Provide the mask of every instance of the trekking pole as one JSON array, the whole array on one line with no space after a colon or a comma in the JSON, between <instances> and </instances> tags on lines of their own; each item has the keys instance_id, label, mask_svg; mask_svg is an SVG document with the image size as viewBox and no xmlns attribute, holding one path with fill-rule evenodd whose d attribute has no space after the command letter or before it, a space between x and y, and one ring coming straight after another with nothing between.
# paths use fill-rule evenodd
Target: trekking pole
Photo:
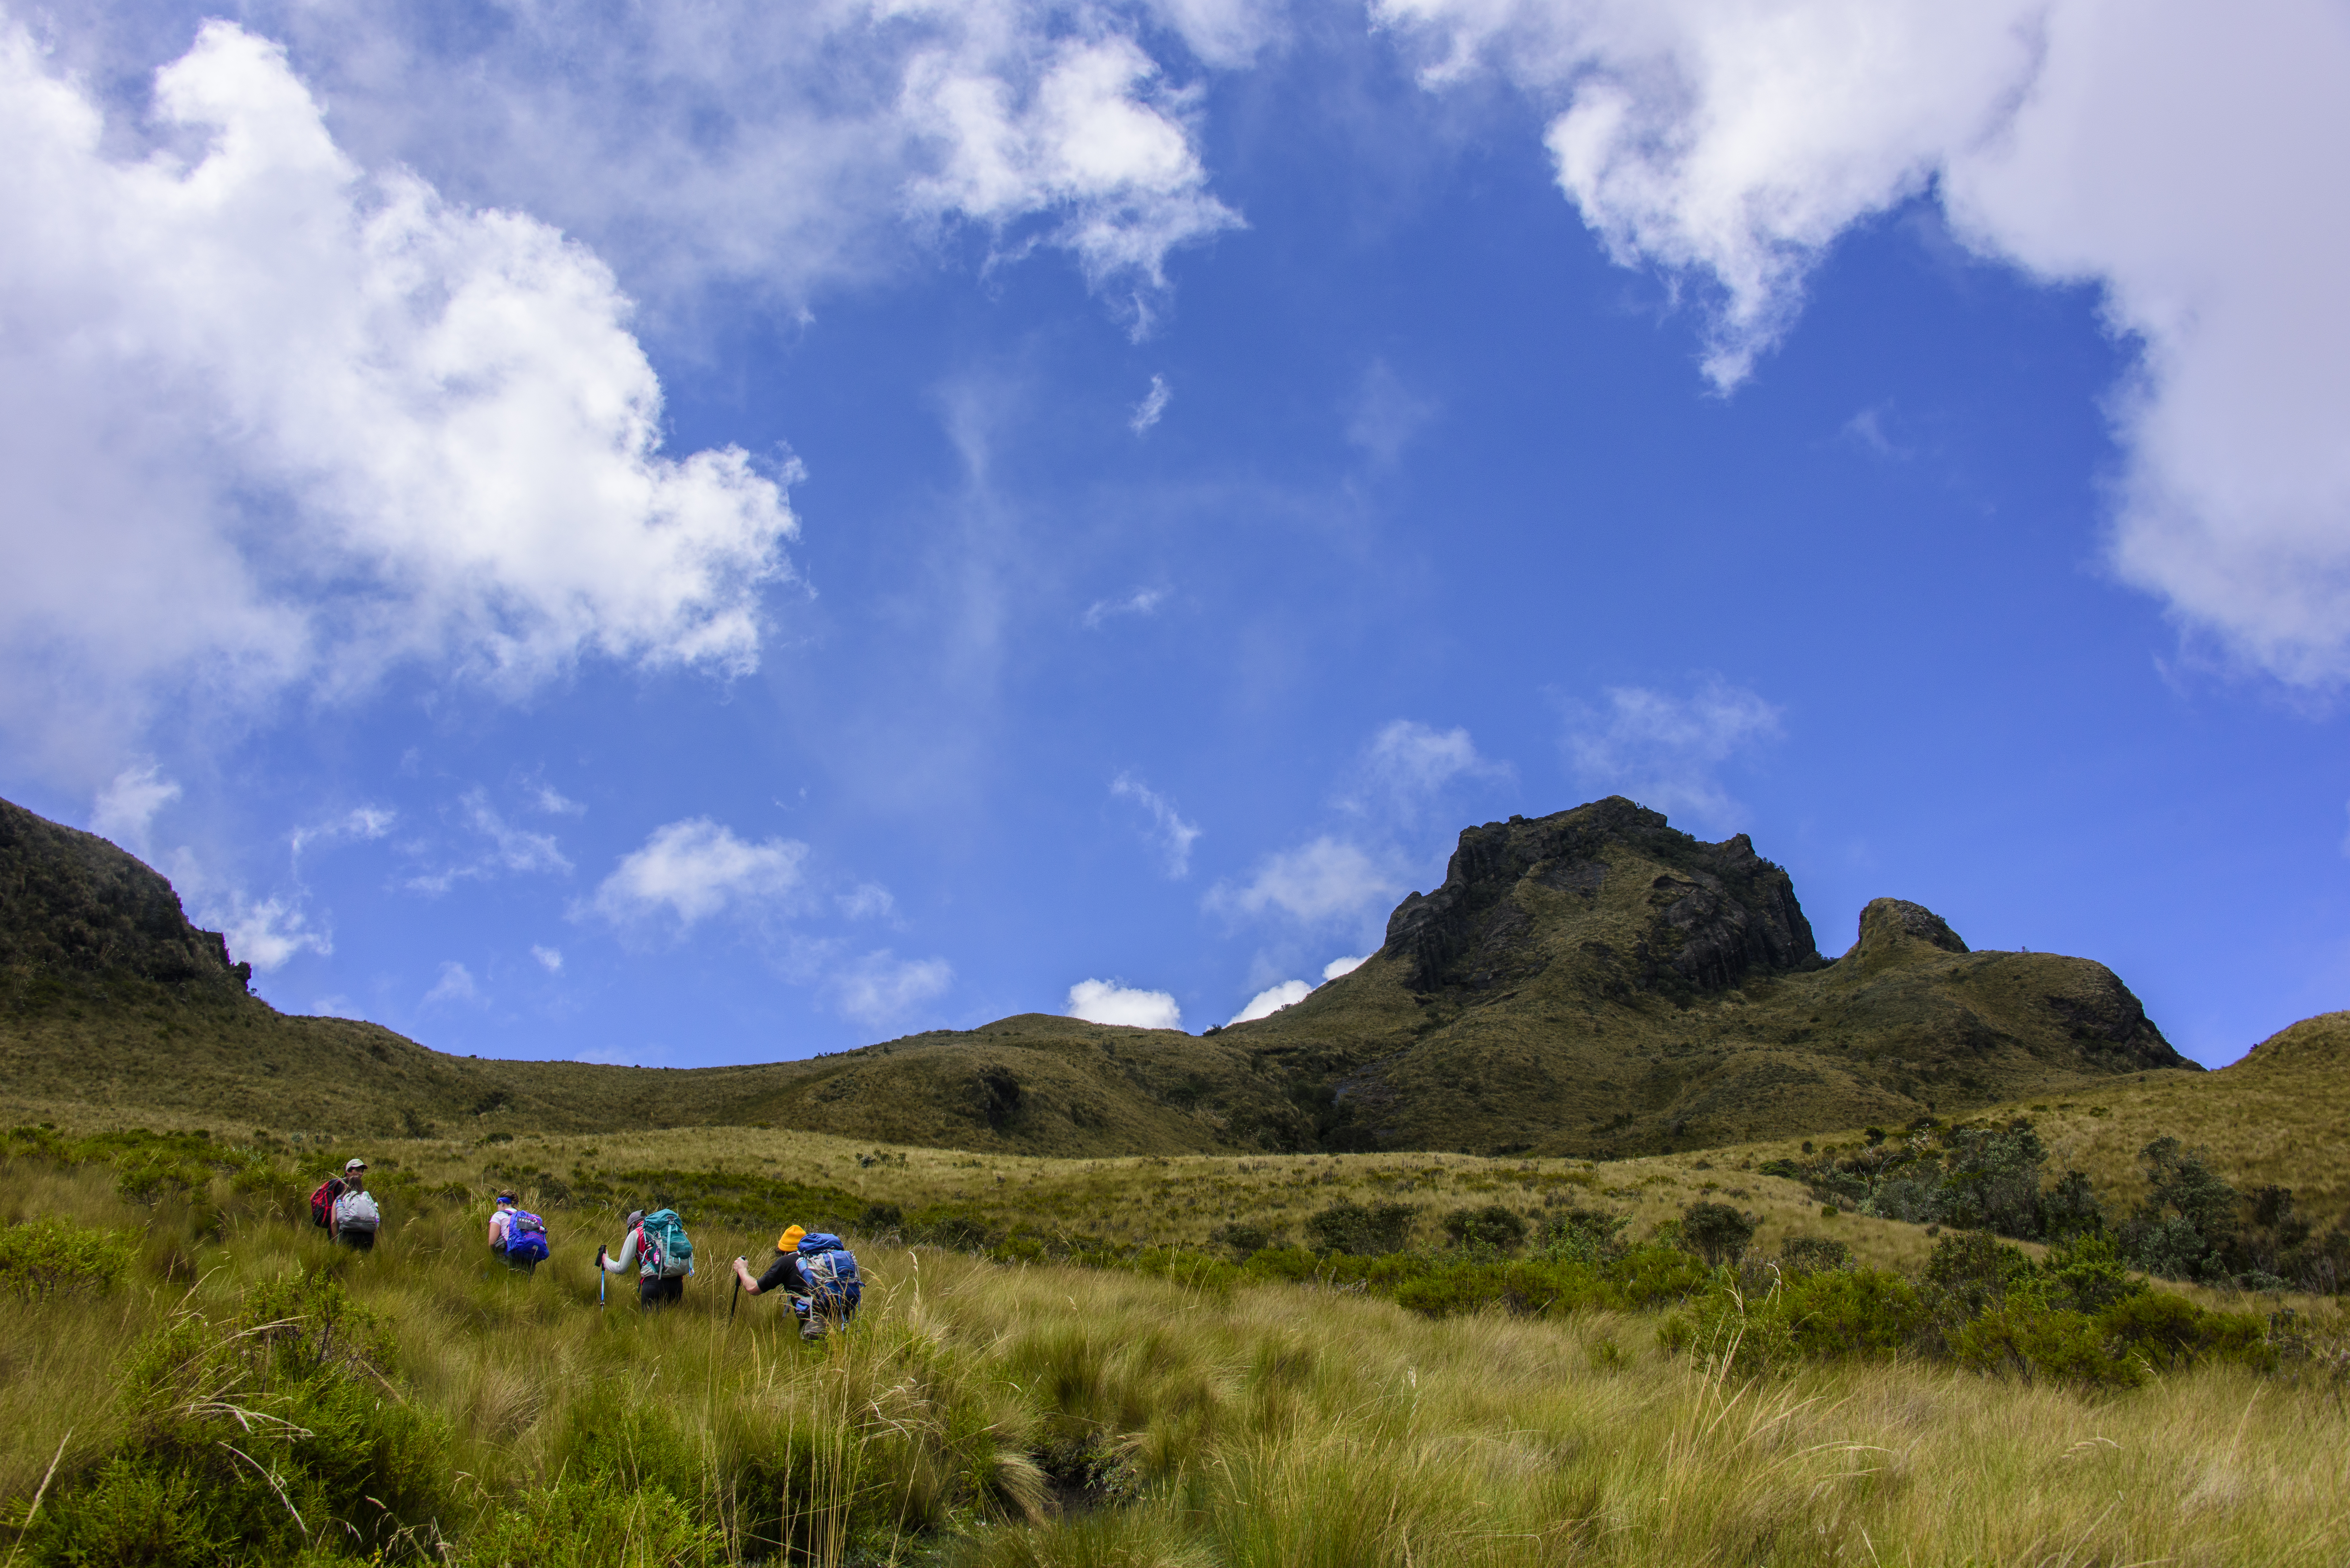
<instances>
[{"instance_id":1,"label":"trekking pole","mask_svg":"<svg viewBox=\"0 0 2350 1568\"><path fill-rule=\"evenodd\" d=\"M599 1313L604 1309L606 1293L606 1272L603 1266L606 1249L599 1245L595 1262L598 1278L598 1293Z\"/></svg>"},{"instance_id":2,"label":"trekking pole","mask_svg":"<svg viewBox=\"0 0 2350 1568\"><path fill-rule=\"evenodd\" d=\"M728 1322L730 1326L734 1318L735 1311L739 1304L742 1285L741 1277L737 1275L731 1302Z\"/></svg>"}]
</instances>

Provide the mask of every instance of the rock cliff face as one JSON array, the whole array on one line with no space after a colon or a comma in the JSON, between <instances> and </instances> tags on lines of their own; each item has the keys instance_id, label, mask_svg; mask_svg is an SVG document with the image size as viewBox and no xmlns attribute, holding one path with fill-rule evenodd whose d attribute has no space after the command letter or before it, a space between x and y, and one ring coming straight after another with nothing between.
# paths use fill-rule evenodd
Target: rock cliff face
<instances>
[{"instance_id":1,"label":"rock cliff face","mask_svg":"<svg viewBox=\"0 0 2350 1568\"><path fill-rule=\"evenodd\" d=\"M11 971L20 983L38 978L69 982L114 972L157 983L246 991L251 966L231 962L224 935L193 928L168 880L103 838L48 821L14 804L0 800L0 971Z\"/></svg>"},{"instance_id":2,"label":"rock cliff face","mask_svg":"<svg viewBox=\"0 0 2350 1568\"><path fill-rule=\"evenodd\" d=\"M1409 894L1390 917L1384 953L1405 964L1409 985L1422 992L1461 984L1481 990L1533 978L1549 965L1541 943L1529 941L1534 916L1513 893L1527 879L1592 907L1610 877L1609 847L1626 849L1661 867L1648 882L1643 900L1651 915L1622 955L1645 989L1669 973L1689 989L1710 992L1738 983L1751 972L1782 972L1818 963L1814 936L1784 870L1758 856L1745 835L1710 846L1671 828L1664 816L1618 796L1550 816L1472 827L1462 832L1444 883L1431 895Z\"/></svg>"}]
</instances>

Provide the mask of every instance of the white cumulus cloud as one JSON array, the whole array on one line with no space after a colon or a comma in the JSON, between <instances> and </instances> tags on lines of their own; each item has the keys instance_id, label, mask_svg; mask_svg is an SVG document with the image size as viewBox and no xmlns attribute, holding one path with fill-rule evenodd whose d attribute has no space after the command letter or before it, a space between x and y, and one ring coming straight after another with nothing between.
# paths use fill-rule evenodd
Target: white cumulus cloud
<instances>
[{"instance_id":1,"label":"white cumulus cloud","mask_svg":"<svg viewBox=\"0 0 2350 1568\"><path fill-rule=\"evenodd\" d=\"M1149 1029L1180 1029L1180 1009L1170 992L1125 988L1120 981L1088 979L1070 987L1065 1009L1066 1015L1098 1023Z\"/></svg>"},{"instance_id":2,"label":"white cumulus cloud","mask_svg":"<svg viewBox=\"0 0 2350 1568\"><path fill-rule=\"evenodd\" d=\"M1257 993L1229 1021L1228 1024L1260 1019L1305 999L1314 988L1303 980L1289 980L1268 988Z\"/></svg>"},{"instance_id":3,"label":"white cumulus cloud","mask_svg":"<svg viewBox=\"0 0 2350 1568\"><path fill-rule=\"evenodd\" d=\"M1240 224L1239 215L1209 193L1207 177L1184 122L1194 95L1162 85L1159 67L1129 36L1066 39L1045 52L1044 69L1033 83L1015 80L993 58L947 46L919 55L908 65L902 105L909 121L943 151L942 165L908 187L917 209L955 214L1000 226L1047 211L1062 214L1054 240L1073 251L1096 280L1128 271L1159 284L1168 250Z\"/></svg>"},{"instance_id":4,"label":"white cumulus cloud","mask_svg":"<svg viewBox=\"0 0 2350 1568\"><path fill-rule=\"evenodd\" d=\"M1966 244L2043 279L2094 284L2116 336L2139 351L2132 379L2110 405L2127 464L2117 486L2109 558L2120 575L2166 600L2189 635L2289 682L2331 687L2350 679L2350 311L2342 308L2338 258L2350 249L2350 184L2340 177L2340 151L2350 140L2350 12L2325 0L2216 6L2191 0L1979 0L1976 4L1887 5L1872 0L1373 0L1374 19L1422 48L1431 88L1456 82L1489 62L1516 80L1551 113L1544 138L1560 187L1621 264L1655 265L1711 302L1705 372L1722 389L1736 385L1795 318L1807 274L1838 235L1869 215L1932 192Z\"/></svg>"},{"instance_id":5,"label":"white cumulus cloud","mask_svg":"<svg viewBox=\"0 0 2350 1568\"><path fill-rule=\"evenodd\" d=\"M634 928L667 917L681 931L723 913L754 911L778 905L800 886L807 846L801 842L774 837L754 844L705 816L668 824L654 830L643 846L625 856L591 897L587 908L619 928Z\"/></svg>"},{"instance_id":6,"label":"white cumulus cloud","mask_svg":"<svg viewBox=\"0 0 2350 1568\"><path fill-rule=\"evenodd\" d=\"M1329 961L1322 971L1324 982L1335 980L1356 970L1367 961L1368 954L1361 956L1341 957Z\"/></svg>"},{"instance_id":7,"label":"white cumulus cloud","mask_svg":"<svg viewBox=\"0 0 2350 1568\"><path fill-rule=\"evenodd\" d=\"M1171 0L1076 8L1026 0L834 0L785 6L756 0L639 0L624 7L504 7L494 27L446 27L430 8L350 0L265 7L335 109L338 126L373 160L403 163L486 202L529 211L590 242L667 315L686 317L710 285L745 288L796 314L829 286L863 286L917 254L926 229L972 221L996 230L998 263L1043 244L1074 251L1097 280L1123 291L1160 278L1168 250L1233 225L1236 216L1209 192L1198 150L1196 85L1178 87L1137 39L1180 36L1202 65L1243 67L1273 34L1281 6L1271 0Z\"/></svg>"},{"instance_id":8,"label":"white cumulus cloud","mask_svg":"<svg viewBox=\"0 0 2350 1568\"><path fill-rule=\"evenodd\" d=\"M165 144L136 157L80 84L55 71L23 26L0 20L0 471L7 473L16 569L0 577L0 653L17 693L0 719L36 732L95 722L128 728L169 691L246 702L296 683L348 691L395 661L424 660L509 691L538 682L584 655L733 673L756 662L764 586L787 575L780 547L795 529L781 482L731 448L673 457L662 452L660 386L627 325L630 306L594 255L525 214L460 206L399 166L364 170L337 145L315 100L276 47L226 22L205 23L191 49L155 76L151 117Z\"/></svg>"},{"instance_id":9,"label":"white cumulus cloud","mask_svg":"<svg viewBox=\"0 0 2350 1568\"><path fill-rule=\"evenodd\" d=\"M1641 687L1609 688L1599 704L1570 704L1564 746L1570 772L1584 788L1624 794L1667 815L1684 813L1721 826L1741 809L1719 778L1721 768L1736 755L1781 733L1781 711L1751 691L1711 680L1686 697Z\"/></svg>"}]
</instances>

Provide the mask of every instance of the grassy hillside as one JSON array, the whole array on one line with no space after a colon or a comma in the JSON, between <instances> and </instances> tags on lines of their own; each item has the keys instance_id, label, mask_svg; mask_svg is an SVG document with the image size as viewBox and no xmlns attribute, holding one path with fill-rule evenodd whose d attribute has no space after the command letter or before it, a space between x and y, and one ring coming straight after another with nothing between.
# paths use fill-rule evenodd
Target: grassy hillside
<instances>
[{"instance_id":1,"label":"grassy hillside","mask_svg":"<svg viewBox=\"0 0 2350 1568\"><path fill-rule=\"evenodd\" d=\"M2349 1427L2331 1366L2281 1355L2301 1343L2338 1357L2340 1324L2295 1341L2248 1319L2235 1352L2174 1355L2164 1375L2118 1394L1859 1343L1755 1356L1777 1299L1683 1259L1659 1310L1601 1305L1447 1313L1306 1283L990 1262L859 1234L868 1291L862 1321L820 1348L802 1345L768 1301L731 1299L712 1266L666 1317L598 1304L588 1260L613 1223L592 1205L552 1211L555 1259L526 1282L489 1266L477 1195L435 1192L407 1165L382 1172L391 1227L373 1255L340 1253L287 1215L300 1189L251 1153L216 1147L217 1174L188 1192L142 1187L137 1162L61 1164L22 1151L0 1163L0 1221L89 1227L86 1267L0 1296L0 1509L13 1563L428 1561L463 1565L845 1563L1339 1565L2145 1562L2327 1563L2350 1549L2337 1473ZM1027 1161L922 1150L896 1160L818 1139L780 1152L754 1130L730 1140L677 1131L529 1150L624 1182L636 1159L669 1162L651 1179L752 1186L766 1173L899 1183L901 1199L1016 1180ZM705 1261L764 1252L779 1214L728 1220L707 1203L694 1228ZM1898 1281L1860 1273L1815 1276L1819 1288L1903 1291ZM23 1231L3 1229L0 1281L19 1283ZM1445 1184L1502 1173L1492 1162L1441 1160ZM1284 1183L1335 1162L1278 1160Z\"/></svg>"},{"instance_id":2,"label":"grassy hillside","mask_svg":"<svg viewBox=\"0 0 2350 1568\"><path fill-rule=\"evenodd\" d=\"M2300 1022L2257 1045L2242 1061L2208 1075L2152 1074L2114 1080L2066 1099L2020 1101L1999 1109L2002 1114L2031 1116L2062 1163L2085 1170L2102 1185L2134 1199L2144 1187L2137 1154L2154 1137L2168 1136L2209 1153L2213 1168L2241 1190L2273 1185L2294 1189L2302 1214L2324 1225L2350 1226L2350 1012L2332 1012Z\"/></svg>"},{"instance_id":3,"label":"grassy hillside","mask_svg":"<svg viewBox=\"0 0 2350 1568\"><path fill-rule=\"evenodd\" d=\"M1407 1206L1414 1212L1396 1234L1399 1247L1439 1243L1442 1216L1458 1208L1502 1202L1538 1223L1545 1214L1576 1206L1607 1210L1644 1235L1700 1199L1730 1203L1757 1219L1756 1248L1771 1252L1796 1235L1833 1236L1866 1262L1914 1270L1934 1244L1923 1227L1846 1210L1825 1215L1805 1182L1762 1168L1864 1144L1861 1128L1817 1127L1813 1136L1609 1161L1430 1153L1242 1156L1172 1149L1159 1155L1056 1158L910 1145L806 1131L804 1123L568 1132L546 1128L501 1133L494 1117L426 1138L329 1137L295 1128L298 1147L339 1160L354 1151L428 1185L478 1191L509 1181L544 1207L619 1211L664 1180L680 1199L727 1172L838 1194L829 1218L856 1221L870 1205L891 1205L904 1217L950 1217L970 1234L1001 1234L1020 1227L1039 1237L1222 1249L1218 1236L1253 1233L1272 1245L1304 1241L1307 1219L1335 1203ZM1991 1107L1969 1119L1984 1127L2028 1117L2049 1147L2048 1177L2080 1168L2118 1217L2144 1194L2137 1151L2160 1136L2209 1150L2214 1170L2244 1193L2270 1184L2293 1188L2301 1213L2320 1230L2350 1226L2350 1152L2338 1133L2350 1113L2350 1014L2329 1014L2286 1030L2236 1065L2207 1075L2155 1074L2105 1081L2094 1095ZM76 1128L213 1127L203 1114L111 1104L64 1108L53 1118Z\"/></svg>"}]
</instances>

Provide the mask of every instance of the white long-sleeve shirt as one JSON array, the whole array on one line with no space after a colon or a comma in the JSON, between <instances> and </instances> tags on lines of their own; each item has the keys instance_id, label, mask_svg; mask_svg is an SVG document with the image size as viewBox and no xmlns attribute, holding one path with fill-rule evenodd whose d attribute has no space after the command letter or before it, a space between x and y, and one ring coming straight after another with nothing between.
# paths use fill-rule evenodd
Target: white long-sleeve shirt
<instances>
[{"instance_id":1,"label":"white long-sleeve shirt","mask_svg":"<svg viewBox=\"0 0 2350 1568\"><path fill-rule=\"evenodd\" d=\"M606 1272L611 1273L625 1273L635 1266L642 1231L641 1225L631 1229L619 1253L616 1255L608 1254L603 1266Z\"/></svg>"}]
</instances>

